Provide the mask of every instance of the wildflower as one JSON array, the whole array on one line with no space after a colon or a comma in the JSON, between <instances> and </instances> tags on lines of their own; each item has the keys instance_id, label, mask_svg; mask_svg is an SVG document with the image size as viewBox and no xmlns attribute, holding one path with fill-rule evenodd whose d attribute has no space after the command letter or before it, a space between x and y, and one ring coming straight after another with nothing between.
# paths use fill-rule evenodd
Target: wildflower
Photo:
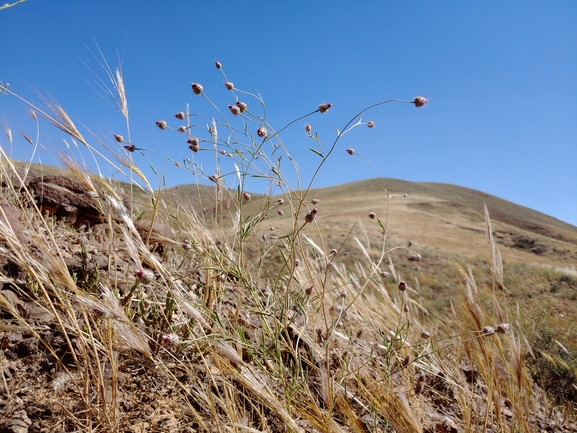
<instances>
[{"instance_id":1,"label":"wildflower","mask_svg":"<svg viewBox=\"0 0 577 433\"><path fill-rule=\"evenodd\" d=\"M239 101L238 102L237 100L236 105L240 110L241 113L247 110L248 107L246 103Z\"/></svg>"},{"instance_id":2,"label":"wildflower","mask_svg":"<svg viewBox=\"0 0 577 433\"><path fill-rule=\"evenodd\" d=\"M278 199L277 202L278 205L283 205L284 201L284 199L280 198L282 199Z\"/></svg>"},{"instance_id":3,"label":"wildflower","mask_svg":"<svg viewBox=\"0 0 577 433\"><path fill-rule=\"evenodd\" d=\"M346 290L344 290L340 292L339 297L343 299L346 298L347 294L348 294Z\"/></svg>"},{"instance_id":4,"label":"wildflower","mask_svg":"<svg viewBox=\"0 0 577 433\"><path fill-rule=\"evenodd\" d=\"M409 308L408 304L404 304L403 310L406 314L407 313L409 312Z\"/></svg>"},{"instance_id":5,"label":"wildflower","mask_svg":"<svg viewBox=\"0 0 577 433\"><path fill-rule=\"evenodd\" d=\"M243 192L243 198L245 201L249 201L251 199L251 195L249 193L245 192Z\"/></svg>"},{"instance_id":6,"label":"wildflower","mask_svg":"<svg viewBox=\"0 0 577 433\"><path fill-rule=\"evenodd\" d=\"M215 60L215 66L217 69L221 69L222 68L222 64L219 61Z\"/></svg>"},{"instance_id":7,"label":"wildflower","mask_svg":"<svg viewBox=\"0 0 577 433\"><path fill-rule=\"evenodd\" d=\"M126 150L132 153L133 152L137 149L136 148L133 144L130 144L123 146Z\"/></svg>"},{"instance_id":8,"label":"wildflower","mask_svg":"<svg viewBox=\"0 0 577 433\"><path fill-rule=\"evenodd\" d=\"M186 131L186 127L184 125L180 126L177 130L179 132L184 133Z\"/></svg>"},{"instance_id":9,"label":"wildflower","mask_svg":"<svg viewBox=\"0 0 577 433\"><path fill-rule=\"evenodd\" d=\"M230 158L233 156L232 153L227 153L226 156Z\"/></svg>"},{"instance_id":10,"label":"wildflower","mask_svg":"<svg viewBox=\"0 0 577 433\"><path fill-rule=\"evenodd\" d=\"M308 133L310 133L312 129L312 126L308 123L306 123L305 126L305 131Z\"/></svg>"},{"instance_id":11,"label":"wildflower","mask_svg":"<svg viewBox=\"0 0 577 433\"><path fill-rule=\"evenodd\" d=\"M370 219L375 219L376 217L376 213L374 212L370 212L368 215Z\"/></svg>"},{"instance_id":12,"label":"wildflower","mask_svg":"<svg viewBox=\"0 0 577 433\"><path fill-rule=\"evenodd\" d=\"M150 270L145 270L141 269L137 271L136 270L135 275L141 283L146 284L150 283L153 281L154 275L152 271Z\"/></svg>"},{"instance_id":13,"label":"wildflower","mask_svg":"<svg viewBox=\"0 0 577 433\"><path fill-rule=\"evenodd\" d=\"M369 120L367 123L367 127L369 128L373 128L375 126L375 122L373 120Z\"/></svg>"},{"instance_id":14,"label":"wildflower","mask_svg":"<svg viewBox=\"0 0 577 433\"><path fill-rule=\"evenodd\" d=\"M201 94L203 91L203 86L200 84L196 83L192 83L191 85L193 93L194 93L197 95Z\"/></svg>"},{"instance_id":15,"label":"wildflower","mask_svg":"<svg viewBox=\"0 0 577 433\"><path fill-rule=\"evenodd\" d=\"M226 151L222 149L219 151L220 154L225 155L226 153Z\"/></svg>"},{"instance_id":16,"label":"wildflower","mask_svg":"<svg viewBox=\"0 0 577 433\"><path fill-rule=\"evenodd\" d=\"M312 198L311 203L315 205L318 204L321 200L316 198L314 199L313 200Z\"/></svg>"},{"instance_id":17,"label":"wildflower","mask_svg":"<svg viewBox=\"0 0 577 433\"><path fill-rule=\"evenodd\" d=\"M234 88L234 84L231 82L228 81L224 82L225 87L229 90L233 90Z\"/></svg>"},{"instance_id":18,"label":"wildflower","mask_svg":"<svg viewBox=\"0 0 577 433\"><path fill-rule=\"evenodd\" d=\"M120 143L124 142L124 139L122 135L113 134L115 135L113 135L115 139L118 143Z\"/></svg>"},{"instance_id":19,"label":"wildflower","mask_svg":"<svg viewBox=\"0 0 577 433\"><path fill-rule=\"evenodd\" d=\"M428 99L422 96L416 96L413 102L417 108L420 107L424 106L428 101Z\"/></svg>"},{"instance_id":20,"label":"wildflower","mask_svg":"<svg viewBox=\"0 0 577 433\"><path fill-rule=\"evenodd\" d=\"M192 245L190 241L186 239L183 239L181 243L182 246L184 250L188 251L189 250L192 248Z\"/></svg>"},{"instance_id":21,"label":"wildflower","mask_svg":"<svg viewBox=\"0 0 577 433\"><path fill-rule=\"evenodd\" d=\"M156 121L156 125L159 129L164 130L168 127L167 122L162 120L160 121Z\"/></svg>"},{"instance_id":22,"label":"wildflower","mask_svg":"<svg viewBox=\"0 0 577 433\"><path fill-rule=\"evenodd\" d=\"M308 287L305 291L305 293L308 297L309 296L312 294L312 289L313 291L314 286L312 286Z\"/></svg>"},{"instance_id":23,"label":"wildflower","mask_svg":"<svg viewBox=\"0 0 577 433\"><path fill-rule=\"evenodd\" d=\"M400 281L398 284L398 289L401 291L405 291L407 289L407 285L405 281Z\"/></svg>"},{"instance_id":24,"label":"wildflower","mask_svg":"<svg viewBox=\"0 0 577 433\"><path fill-rule=\"evenodd\" d=\"M318 109L321 114L326 112L331 108L332 104L330 103L323 103L319 105Z\"/></svg>"},{"instance_id":25,"label":"wildflower","mask_svg":"<svg viewBox=\"0 0 577 433\"><path fill-rule=\"evenodd\" d=\"M180 338L177 334L171 333L167 334L163 334L161 337L161 338L164 343L176 345L177 344L180 342Z\"/></svg>"},{"instance_id":26,"label":"wildflower","mask_svg":"<svg viewBox=\"0 0 577 433\"><path fill-rule=\"evenodd\" d=\"M430 337L430 333L426 331L422 331L421 336L424 339L429 339Z\"/></svg>"},{"instance_id":27,"label":"wildflower","mask_svg":"<svg viewBox=\"0 0 577 433\"><path fill-rule=\"evenodd\" d=\"M267 129L263 127L259 127L257 131L257 135L262 138L266 137L268 132L267 133Z\"/></svg>"},{"instance_id":28,"label":"wildflower","mask_svg":"<svg viewBox=\"0 0 577 433\"><path fill-rule=\"evenodd\" d=\"M313 210L306 214L305 219L306 223L312 223L314 220L318 211L315 207Z\"/></svg>"},{"instance_id":29,"label":"wildflower","mask_svg":"<svg viewBox=\"0 0 577 433\"><path fill-rule=\"evenodd\" d=\"M496 333L495 328L494 328L490 326L485 326L482 330L483 335L488 337Z\"/></svg>"},{"instance_id":30,"label":"wildflower","mask_svg":"<svg viewBox=\"0 0 577 433\"><path fill-rule=\"evenodd\" d=\"M333 249L330 251L330 255L334 255L333 256L337 254L338 252L338 250L337 249Z\"/></svg>"},{"instance_id":31,"label":"wildflower","mask_svg":"<svg viewBox=\"0 0 577 433\"><path fill-rule=\"evenodd\" d=\"M277 209L277 214L281 216L284 214L283 210L279 209Z\"/></svg>"},{"instance_id":32,"label":"wildflower","mask_svg":"<svg viewBox=\"0 0 577 433\"><path fill-rule=\"evenodd\" d=\"M355 154L355 150L353 148L350 148L346 149L346 151L349 155L353 155Z\"/></svg>"},{"instance_id":33,"label":"wildflower","mask_svg":"<svg viewBox=\"0 0 577 433\"><path fill-rule=\"evenodd\" d=\"M382 278L386 278L390 276L389 272L384 271L380 273L380 275Z\"/></svg>"},{"instance_id":34,"label":"wildflower","mask_svg":"<svg viewBox=\"0 0 577 433\"><path fill-rule=\"evenodd\" d=\"M504 334L507 333L510 328L510 324L508 323L501 323L496 326L496 332Z\"/></svg>"},{"instance_id":35,"label":"wildflower","mask_svg":"<svg viewBox=\"0 0 577 433\"><path fill-rule=\"evenodd\" d=\"M265 242L267 239L267 234L265 233L263 233L262 238Z\"/></svg>"},{"instance_id":36,"label":"wildflower","mask_svg":"<svg viewBox=\"0 0 577 433\"><path fill-rule=\"evenodd\" d=\"M237 115L241 112L239 107L235 105L229 105L228 107L232 114L236 116Z\"/></svg>"},{"instance_id":37,"label":"wildflower","mask_svg":"<svg viewBox=\"0 0 577 433\"><path fill-rule=\"evenodd\" d=\"M186 117L185 116L184 112L179 112L175 114L175 117L180 120L182 120Z\"/></svg>"}]
</instances>

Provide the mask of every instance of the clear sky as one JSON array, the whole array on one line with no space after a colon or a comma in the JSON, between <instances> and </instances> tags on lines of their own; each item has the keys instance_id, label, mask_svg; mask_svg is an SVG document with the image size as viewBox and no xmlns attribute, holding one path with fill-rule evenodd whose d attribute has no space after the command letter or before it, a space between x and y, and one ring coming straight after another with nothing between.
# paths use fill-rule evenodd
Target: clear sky
<instances>
[{"instance_id":1,"label":"clear sky","mask_svg":"<svg viewBox=\"0 0 577 433\"><path fill-rule=\"evenodd\" d=\"M181 135L156 128L155 121L164 119L175 128L180 124L173 116L189 102L192 112L216 115L205 100L191 93L190 82L199 82L224 112L235 97L223 87L223 75L213 66L216 58L237 88L262 95L266 105L269 122L278 128L330 101L331 111L307 119L319 133L324 147L329 148L338 129L366 106L387 99L409 99L421 94L430 100L424 109L405 104L384 105L364 114L363 121L374 120L375 128L358 128L345 136L315 182L317 188L376 176L359 155L349 156L344 149L351 147L368 160L382 177L457 184L495 195L577 225L577 1L563 1L329 1L214 1L30 0L0 12L0 82L10 83L10 90L39 103L37 92L58 101L96 146L88 130L110 146L120 148L111 133L127 134L123 119L100 95L93 76L106 77L92 53L99 47L114 69L121 57L130 112L131 140L136 146L165 154L178 161L192 156ZM30 159L33 149L18 133L37 134L24 104L6 95L0 97L0 119L15 134L12 146L2 134L0 144L17 159ZM283 141L300 166L303 180L308 180L319 158L307 149L315 144L305 136L303 119L283 132ZM36 155L45 163L55 163L56 148L63 148L63 137L46 123L41 124L40 142L49 150ZM149 154L159 171L164 171L168 185L194 182L190 173ZM215 167L210 151L194 155L206 167ZM135 152L134 157L145 170L149 163ZM230 123L241 127L241 120L225 113ZM250 109L258 110L256 100L246 97Z\"/></svg>"}]
</instances>

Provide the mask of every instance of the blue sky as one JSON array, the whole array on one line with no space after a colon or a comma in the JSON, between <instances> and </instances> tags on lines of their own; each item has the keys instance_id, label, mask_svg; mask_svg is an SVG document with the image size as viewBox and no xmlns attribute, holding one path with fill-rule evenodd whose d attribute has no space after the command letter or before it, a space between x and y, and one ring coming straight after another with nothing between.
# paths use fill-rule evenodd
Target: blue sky
<instances>
[{"instance_id":1,"label":"blue sky","mask_svg":"<svg viewBox=\"0 0 577 433\"><path fill-rule=\"evenodd\" d=\"M213 66L216 58L237 88L262 95L266 105L268 121L277 128L315 109L321 101L334 104L328 113L307 118L327 149L340 128L366 106L387 99L409 99L423 94L430 103L420 110L408 104L385 105L365 113L362 120L374 120L375 128L360 127L345 135L315 181L317 188L376 176L364 159L344 152L351 146L383 177L457 184L493 194L577 225L577 1L392 2L298 1L193 1L30 0L0 12L0 81L11 85L9 89L38 104L38 93L55 98L96 146L98 139L121 150L111 133L127 134L123 118L95 91L94 74L106 78L93 54L98 46L114 69L121 57L130 112L131 141L137 146L159 152L178 161L192 156L180 134L156 129L155 121L163 119L175 128L180 124L173 116L189 102L192 112L216 115L205 100L191 93L190 82L202 83L206 92L224 112L235 97L224 88L222 74ZM22 130L32 137L37 133L24 104L4 94L0 99L0 120L14 132L13 144L2 134L0 145L16 159L30 159L33 149L18 133ZM299 165L303 181L309 180L320 159L307 149L315 144L304 135L304 119L283 132L283 141ZM64 147L62 136L45 122L41 123L40 142L49 150L36 155L45 163L56 163L56 149ZM157 170L164 172L169 185L194 182L192 174L148 153ZM215 169L211 152L194 155L208 171ZM150 174L147 160L135 153L136 162ZM241 120L224 113L231 125L241 126ZM249 108L258 111L257 102L247 97ZM116 175L105 167L106 175Z\"/></svg>"}]
</instances>

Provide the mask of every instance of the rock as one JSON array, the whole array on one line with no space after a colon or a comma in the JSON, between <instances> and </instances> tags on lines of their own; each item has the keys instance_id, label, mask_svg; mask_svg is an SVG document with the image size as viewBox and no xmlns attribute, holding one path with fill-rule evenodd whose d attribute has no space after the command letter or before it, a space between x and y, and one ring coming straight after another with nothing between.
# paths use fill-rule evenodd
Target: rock
<instances>
[{"instance_id":1,"label":"rock","mask_svg":"<svg viewBox=\"0 0 577 433\"><path fill-rule=\"evenodd\" d=\"M60 218L65 218L72 225L78 227L83 224L91 225L96 224L102 221L102 216L98 208L98 204L83 184L76 180L64 176L52 175L32 180L29 185L34 192L37 203L42 213L46 212L50 215Z\"/></svg>"},{"instance_id":2,"label":"rock","mask_svg":"<svg viewBox=\"0 0 577 433\"><path fill-rule=\"evenodd\" d=\"M3 433L28 433L30 427L32 423L27 414L25 410L21 409L22 410L15 411L11 418L5 423L0 431Z\"/></svg>"},{"instance_id":3,"label":"rock","mask_svg":"<svg viewBox=\"0 0 577 433\"><path fill-rule=\"evenodd\" d=\"M148 220L140 220L135 222L135 226L140 235L144 243L148 240L148 244L151 251L156 252L162 255L163 252L166 247L180 245L180 243L176 242L170 225L158 222L153 223Z\"/></svg>"}]
</instances>

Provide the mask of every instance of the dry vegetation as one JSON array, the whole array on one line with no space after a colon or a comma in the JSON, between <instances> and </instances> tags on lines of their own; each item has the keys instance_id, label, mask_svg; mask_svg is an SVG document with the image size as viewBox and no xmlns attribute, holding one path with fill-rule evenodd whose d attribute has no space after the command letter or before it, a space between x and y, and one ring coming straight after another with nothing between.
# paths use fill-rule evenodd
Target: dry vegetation
<instances>
[{"instance_id":1,"label":"dry vegetation","mask_svg":"<svg viewBox=\"0 0 577 433\"><path fill-rule=\"evenodd\" d=\"M292 186L279 168L278 154L290 155L279 134L262 115L244 109L239 98L250 98L251 105L262 105L260 98L237 89L227 79L232 113L207 117L207 127L192 124L191 112L178 112L179 130L159 121L158 126L188 142L191 156L176 164L214 183L155 192L132 158L147 151L119 135L113 137L127 152L106 157L84 137L60 106L33 110L102 160L122 167L133 184L122 184L91 173L65 157L72 183L42 176L47 168L13 163L4 152L0 160L2 191L0 226L1 289L0 294L1 369L0 424L5 432L47 431L200 432L514 432L575 431L577 333L570 318L575 312L577 236L575 228L498 199L448 185L415 184L383 179L320 190ZM306 132L322 165L340 145L341 136L368 125L358 113L325 151L312 128ZM229 179L200 169L202 158L228 156L236 165L236 187L228 190ZM245 180L262 175L280 194L258 196L244 191ZM118 95L118 109L130 124L121 72L106 70ZM192 84L193 96L213 103L198 84ZM427 101L419 97L411 101L393 101L422 105ZM54 202L47 200L54 191L65 194ZM331 105L323 104L308 117L326 111ZM493 222L483 207L483 200L491 210ZM3 86L4 97L16 95Z\"/></svg>"}]
</instances>

